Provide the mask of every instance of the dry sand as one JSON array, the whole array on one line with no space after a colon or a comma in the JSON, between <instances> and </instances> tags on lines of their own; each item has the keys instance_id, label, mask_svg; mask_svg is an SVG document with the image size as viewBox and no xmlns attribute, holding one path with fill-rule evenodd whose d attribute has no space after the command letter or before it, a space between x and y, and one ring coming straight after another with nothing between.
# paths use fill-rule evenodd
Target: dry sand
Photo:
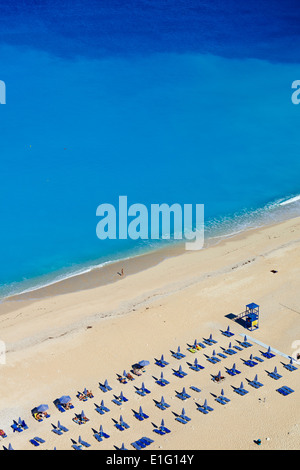
<instances>
[{"instance_id":1,"label":"dry sand","mask_svg":"<svg viewBox=\"0 0 300 470\"><path fill-rule=\"evenodd\" d=\"M149 257L135 259L139 266L134 268L134 261L124 263L125 276L121 278L117 273L119 266L111 266L107 284L99 281L98 287L79 277L62 284L0 303L0 338L6 346L6 364L0 364L0 427L9 435L1 444L6 445L10 442L15 449L32 449L29 439L38 435L47 441L36 449L71 449L71 439L78 441L79 435L91 445L91 449L113 449L123 443L131 450L131 443L145 435L155 440L148 449L299 449L300 427L299 399L300 369L290 373L281 364L289 362L285 357L278 355L251 368L243 363L251 354L260 356L264 348L257 344L215 364L208 363L206 356L227 346L230 340L220 333L229 326L235 334L231 339L233 345L242 340L245 334L288 355L295 355L300 346L300 219L296 218L275 225L249 231L198 252L186 252L163 259L160 253L150 264ZM230 318L230 314L238 315L250 301L258 303L261 309L259 329L250 333ZM151 361L143 375L126 384L119 384L116 375L130 370L132 364L143 359ZM207 337L211 332L218 343L194 354L187 350L187 345ZM52 402L64 393L71 396L75 409L60 414ZM48 404L51 417L38 424L33 418L29 410L42 403ZM10 426L20 416L27 422L29 429L19 434L13 432ZM94 439L92 429L99 429L100 423L110 438L100 443ZM162 418L172 433L159 437L153 431L155 425L159 425ZM85 387L92 390L94 398L82 403L75 396ZM70 431L58 437L51 430L59 419ZM91 421L80 426L71 420L82 409ZM180 413L183 407L191 420L186 426L176 421L174 413ZM141 423L135 419L132 411L140 407L151 417ZM118 420L121 414L131 428L122 432L115 428L113 420ZM129 401L119 407L111 402L114 394L119 396L121 389ZM94 404L100 404L102 398L111 411L101 417L95 410ZM205 398L214 410L205 416L197 410L197 404L203 404ZM231 402L223 406L214 400L222 388ZM154 400L160 401L162 394L171 407L163 412L155 406ZM256 373L264 386L257 390L248 385L247 379L253 379ZM284 397L275 390L282 385L290 386L296 392ZM162 371L171 384L162 388L154 382ZM234 361L241 374L234 377L227 375L224 367L231 367ZM234 392L233 386L239 386L242 380L249 393L242 397ZM179 362L170 355L179 345L186 357ZM151 393L143 398L135 393L143 381ZM183 402L174 395L184 387L192 397ZM169 364L164 370L153 363L162 353ZM187 366L196 358L205 368L197 373ZM220 370L225 377L222 385L213 382L211 377ZM107 379L113 389L103 394L98 385ZM181 379L174 376L172 371L181 365L187 376ZM282 378L276 381L267 375L276 366ZM189 389L190 384L200 388L200 394ZM253 442L259 438L263 441L260 447Z\"/></svg>"}]
</instances>

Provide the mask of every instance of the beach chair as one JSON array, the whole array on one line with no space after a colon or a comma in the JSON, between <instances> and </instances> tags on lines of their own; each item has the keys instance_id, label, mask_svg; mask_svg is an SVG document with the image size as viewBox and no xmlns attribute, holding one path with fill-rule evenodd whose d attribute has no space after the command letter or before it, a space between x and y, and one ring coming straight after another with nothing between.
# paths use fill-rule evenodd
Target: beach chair
<instances>
[{"instance_id":1,"label":"beach chair","mask_svg":"<svg viewBox=\"0 0 300 470\"><path fill-rule=\"evenodd\" d=\"M120 418L120 426L122 426L122 428L127 429L131 428L130 427L123 419L121 415Z\"/></svg>"},{"instance_id":2,"label":"beach chair","mask_svg":"<svg viewBox=\"0 0 300 470\"><path fill-rule=\"evenodd\" d=\"M6 450L14 450L10 442L8 446L8 447L3 446L3 449Z\"/></svg>"},{"instance_id":3,"label":"beach chair","mask_svg":"<svg viewBox=\"0 0 300 470\"><path fill-rule=\"evenodd\" d=\"M280 387L280 388L275 391L277 391L284 396L289 395L289 394L294 392L294 390L286 386L284 386Z\"/></svg>"},{"instance_id":4,"label":"beach chair","mask_svg":"<svg viewBox=\"0 0 300 470\"><path fill-rule=\"evenodd\" d=\"M195 386L190 386L190 389L198 393L201 392L201 389L200 389Z\"/></svg>"},{"instance_id":5,"label":"beach chair","mask_svg":"<svg viewBox=\"0 0 300 470\"><path fill-rule=\"evenodd\" d=\"M81 439L81 436L79 436L78 441L80 445L82 445L87 448L91 446L92 445L87 442Z\"/></svg>"},{"instance_id":6,"label":"beach chair","mask_svg":"<svg viewBox=\"0 0 300 470\"><path fill-rule=\"evenodd\" d=\"M182 392L176 392L176 397L182 399L180 400L185 400L191 397L190 396L190 395L186 393L185 387L184 386Z\"/></svg>"},{"instance_id":7,"label":"beach chair","mask_svg":"<svg viewBox=\"0 0 300 470\"><path fill-rule=\"evenodd\" d=\"M172 352L172 356L179 360L185 357L185 355L181 353L180 348L180 346L178 346L176 354L175 352Z\"/></svg>"},{"instance_id":8,"label":"beach chair","mask_svg":"<svg viewBox=\"0 0 300 470\"><path fill-rule=\"evenodd\" d=\"M99 433L100 437L107 439L111 436L109 435L103 431L103 427L104 426L100 425Z\"/></svg>"},{"instance_id":9,"label":"beach chair","mask_svg":"<svg viewBox=\"0 0 300 470\"><path fill-rule=\"evenodd\" d=\"M267 374L272 378L276 380L280 379L282 376L277 372L277 368L275 365L274 370L274 371L270 373Z\"/></svg>"},{"instance_id":10,"label":"beach chair","mask_svg":"<svg viewBox=\"0 0 300 470\"><path fill-rule=\"evenodd\" d=\"M234 387L234 391L238 394L242 396L246 395L248 392L249 391L244 388L243 382L241 382L240 387Z\"/></svg>"},{"instance_id":11,"label":"beach chair","mask_svg":"<svg viewBox=\"0 0 300 470\"><path fill-rule=\"evenodd\" d=\"M234 335L234 333L230 331L230 327L228 326L226 330L227 331L222 331L221 329L222 334L227 337L230 337Z\"/></svg>"},{"instance_id":12,"label":"beach chair","mask_svg":"<svg viewBox=\"0 0 300 470\"><path fill-rule=\"evenodd\" d=\"M225 351L224 352L228 355L233 355L237 353L237 351L235 351L232 347L232 345L230 341L228 348L223 350Z\"/></svg>"},{"instance_id":13,"label":"beach chair","mask_svg":"<svg viewBox=\"0 0 300 470\"><path fill-rule=\"evenodd\" d=\"M165 426L164 421L162 418L161 425L160 424L159 428L155 428L153 431L160 435L164 435L170 433L171 431Z\"/></svg>"},{"instance_id":14,"label":"beach chair","mask_svg":"<svg viewBox=\"0 0 300 470\"><path fill-rule=\"evenodd\" d=\"M216 353L214 349L211 357L211 359L212 359L216 362L214 363L219 362L220 362L220 359L218 358Z\"/></svg>"},{"instance_id":15,"label":"beach chair","mask_svg":"<svg viewBox=\"0 0 300 470\"><path fill-rule=\"evenodd\" d=\"M271 350L270 346L269 346L267 351L266 352L262 352L262 354L265 358L269 359L275 357L275 354L272 353Z\"/></svg>"},{"instance_id":16,"label":"beach chair","mask_svg":"<svg viewBox=\"0 0 300 470\"><path fill-rule=\"evenodd\" d=\"M226 371L229 375L234 376L241 373L240 371L236 369L236 366L234 362L232 369L231 367L231 369L225 368Z\"/></svg>"},{"instance_id":17,"label":"beach chair","mask_svg":"<svg viewBox=\"0 0 300 470\"><path fill-rule=\"evenodd\" d=\"M99 388L105 393L112 390L112 389L108 384L107 378L104 383L104 384L99 383Z\"/></svg>"},{"instance_id":18,"label":"beach chair","mask_svg":"<svg viewBox=\"0 0 300 470\"><path fill-rule=\"evenodd\" d=\"M250 385L255 388L257 389L263 386L263 384L259 382L258 381L258 377L256 373L254 380L248 382L249 384Z\"/></svg>"},{"instance_id":19,"label":"beach chair","mask_svg":"<svg viewBox=\"0 0 300 470\"><path fill-rule=\"evenodd\" d=\"M165 386L169 384L169 380L168 382L165 378L164 380L163 372L161 372L161 376L159 380L156 380L156 383L161 386Z\"/></svg>"},{"instance_id":20,"label":"beach chair","mask_svg":"<svg viewBox=\"0 0 300 470\"><path fill-rule=\"evenodd\" d=\"M197 358L195 359L193 364L189 366L190 368L191 369L195 371L199 371L205 368L203 367L205 366L200 365L198 362Z\"/></svg>"},{"instance_id":21,"label":"beach chair","mask_svg":"<svg viewBox=\"0 0 300 470\"><path fill-rule=\"evenodd\" d=\"M105 414L105 413L111 411L106 407L104 406L104 402L102 399L100 406L99 406L95 404L95 408L98 413L102 415Z\"/></svg>"},{"instance_id":22,"label":"beach chair","mask_svg":"<svg viewBox=\"0 0 300 470\"><path fill-rule=\"evenodd\" d=\"M69 431L68 428L67 428L60 423L60 421L58 421L57 428L64 432L68 432Z\"/></svg>"},{"instance_id":23,"label":"beach chair","mask_svg":"<svg viewBox=\"0 0 300 470\"><path fill-rule=\"evenodd\" d=\"M7 435L4 431L5 430L0 429L0 437L4 439L5 437L6 439Z\"/></svg>"},{"instance_id":24,"label":"beach chair","mask_svg":"<svg viewBox=\"0 0 300 470\"><path fill-rule=\"evenodd\" d=\"M265 361L260 357L258 356L255 356L252 358L256 361L261 363Z\"/></svg>"},{"instance_id":25,"label":"beach chair","mask_svg":"<svg viewBox=\"0 0 300 470\"><path fill-rule=\"evenodd\" d=\"M159 409L164 410L170 407L170 405L166 403L163 396L162 397L160 402L155 401L155 404Z\"/></svg>"},{"instance_id":26,"label":"beach chair","mask_svg":"<svg viewBox=\"0 0 300 470\"><path fill-rule=\"evenodd\" d=\"M224 391L222 388L220 396L219 395L216 399L216 401L219 403L223 405L228 403L230 402L230 398L229 400L228 398L224 396Z\"/></svg>"},{"instance_id":27,"label":"beach chair","mask_svg":"<svg viewBox=\"0 0 300 470\"><path fill-rule=\"evenodd\" d=\"M253 366L257 365L257 361L256 363L253 359L253 357L251 354L250 357L248 360L244 361L244 364L250 367L255 367Z\"/></svg>"},{"instance_id":28,"label":"beach chair","mask_svg":"<svg viewBox=\"0 0 300 470\"><path fill-rule=\"evenodd\" d=\"M178 367L180 368L176 371L173 370L174 375L177 377L182 378L188 374L183 371L181 366Z\"/></svg>"},{"instance_id":29,"label":"beach chair","mask_svg":"<svg viewBox=\"0 0 300 470\"><path fill-rule=\"evenodd\" d=\"M146 446L144 444L143 447L137 443L138 442L134 442L130 444L135 448L135 449L140 451L141 450Z\"/></svg>"},{"instance_id":30,"label":"beach chair","mask_svg":"<svg viewBox=\"0 0 300 470\"><path fill-rule=\"evenodd\" d=\"M63 431L53 424L52 423L53 429L51 429L52 432L58 435L62 435L63 433Z\"/></svg>"},{"instance_id":31,"label":"beach chair","mask_svg":"<svg viewBox=\"0 0 300 470\"><path fill-rule=\"evenodd\" d=\"M297 368L293 363L293 359L291 356L290 362L287 364L282 365L289 371L291 372L297 370Z\"/></svg>"},{"instance_id":32,"label":"beach chair","mask_svg":"<svg viewBox=\"0 0 300 470\"><path fill-rule=\"evenodd\" d=\"M28 427L24 420L23 420L19 417L18 421L18 425L24 430L28 429Z\"/></svg>"},{"instance_id":33,"label":"beach chair","mask_svg":"<svg viewBox=\"0 0 300 470\"><path fill-rule=\"evenodd\" d=\"M103 437L99 434L100 433L94 430L93 431L93 436L98 442L102 442L103 441Z\"/></svg>"},{"instance_id":34,"label":"beach chair","mask_svg":"<svg viewBox=\"0 0 300 470\"><path fill-rule=\"evenodd\" d=\"M13 429L13 432L22 432L23 430L23 428L14 420L12 426L11 424L11 428Z\"/></svg>"},{"instance_id":35,"label":"beach chair","mask_svg":"<svg viewBox=\"0 0 300 470\"><path fill-rule=\"evenodd\" d=\"M252 345L248 340L246 334L244 337L244 341L239 344L244 348L248 348L252 346Z\"/></svg>"},{"instance_id":36,"label":"beach chair","mask_svg":"<svg viewBox=\"0 0 300 470\"><path fill-rule=\"evenodd\" d=\"M235 345L232 347L238 351L243 351L243 348L237 345Z\"/></svg>"},{"instance_id":37,"label":"beach chair","mask_svg":"<svg viewBox=\"0 0 300 470\"><path fill-rule=\"evenodd\" d=\"M78 446L77 442L72 439L71 438L72 443L73 443L71 447L75 450L82 450L82 445L79 444Z\"/></svg>"},{"instance_id":38,"label":"beach chair","mask_svg":"<svg viewBox=\"0 0 300 470\"><path fill-rule=\"evenodd\" d=\"M213 411L213 407L212 409L211 407L207 405L207 401L206 398L203 405L197 405L197 410L204 414L208 414L209 412Z\"/></svg>"},{"instance_id":39,"label":"beach chair","mask_svg":"<svg viewBox=\"0 0 300 470\"><path fill-rule=\"evenodd\" d=\"M120 397L116 397L115 395L115 398L111 400L112 402L118 406L121 406L123 402Z\"/></svg>"},{"instance_id":40,"label":"beach chair","mask_svg":"<svg viewBox=\"0 0 300 470\"><path fill-rule=\"evenodd\" d=\"M169 363L164 360L164 356L162 355L160 360L155 359L156 363L155 361L155 364L161 367L166 367Z\"/></svg>"},{"instance_id":41,"label":"beach chair","mask_svg":"<svg viewBox=\"0 0 300 470\"><path fill-rule=\"evenodd\" d=\"M35 439L30 439L29 442L36 447L40 445Z\"/></svg>"}]
</instances>

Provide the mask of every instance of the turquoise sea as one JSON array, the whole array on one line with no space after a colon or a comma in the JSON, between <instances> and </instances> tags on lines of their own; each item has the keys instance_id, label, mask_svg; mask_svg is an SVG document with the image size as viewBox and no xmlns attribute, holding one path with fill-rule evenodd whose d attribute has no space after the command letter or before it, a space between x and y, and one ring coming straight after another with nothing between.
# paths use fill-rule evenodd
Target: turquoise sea
<instances>
[{"instance_id":1,"label":"turquoise sea","mask_svg":"<svg viewBox=\"0 0 300 470\"><path fill-rule=\"evenodd\" d=\"M103 203L118 204L119 195L127 195L129 204L140 203L148 207L155 203L204 204L206 238L216 240L253 227L300 215L300 107L292 103L292 82L300 78L299 16L300 8L296 2L273 2L253 1L249 7L244 2L166 1L103 0L99 2L35 1L0 2L0 79L6 83L6 104L0 107L0 297L38 287L115 260L133 256L166 245L166 241L136 240L99 240L96 235L96 208Z\"/></svg>"}]
</instances>

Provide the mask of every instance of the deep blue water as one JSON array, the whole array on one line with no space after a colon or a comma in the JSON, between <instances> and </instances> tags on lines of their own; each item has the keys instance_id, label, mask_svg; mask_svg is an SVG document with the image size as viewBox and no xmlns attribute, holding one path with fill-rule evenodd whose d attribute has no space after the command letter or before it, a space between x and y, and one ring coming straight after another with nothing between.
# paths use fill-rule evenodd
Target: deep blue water
<instances>
[{"instance_id":1,"label":"deep blue water","mask_svg":"<svg viewBox=\"0 0 300 470\"><path fill-rule=\"evenodd\" d=\"M279 206L281 200L300 194L300 153L299 130L300 108L291 102L291 82L300 78L299 7L296 2L254 2L184 1L103 1L95 2L38 1L0 2L0 80L6 81L7 105L0 105L0 221L0 295L20 291L97 264L130 255L153 246L152 242L100 241L96 236L96 207L104 201L117 205L119 195L127 195L129 204L139 202L149 206L154 203L204 203L206 226L210 235L224 234L299 212L297 203Z\"/></svg>"}]
</instances>

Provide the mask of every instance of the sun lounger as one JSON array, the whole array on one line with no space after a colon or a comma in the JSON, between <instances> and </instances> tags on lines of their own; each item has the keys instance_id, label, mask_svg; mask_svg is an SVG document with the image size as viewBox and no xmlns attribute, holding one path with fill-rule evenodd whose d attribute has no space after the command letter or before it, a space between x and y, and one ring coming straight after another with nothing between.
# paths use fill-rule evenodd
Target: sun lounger
<instances>
[{"instance_id":1,"label":"sun lounger","mask_svg":"<svg viewBox=\"0 0 300 470\"><path fill-rule=\"evenodd\" d=\"M263 352L262 354L265 358L269 359L275 357L275 353L274 355L271 351L271 349L269 346L267 352Z\"/></svg>"},{"instance_id":2,"label":"sun lounger","mask_svg":"<svg viewBox=\"0 0 300 470\"><path fill-rule=\"evenodd\" d=\"M164 380L163 373L162 371L161 373L161 378L158 380L156 380L156 383L161 386L164 386L169 384L169 380L168 382L165 378Z\"/></svg>"},{"instance_id":3,"label":"sun lounger","mask_svg":"<svg viewBox=\"0 0 300 470\"><path fill-rule=\"evenodd\" d=\"M230 331L230 327L228 326L226 331L222 331L222 334L227 337L230 337L234 335L234 333Z\"/></svg>"},{"instance_id":4,"label":"sun lounger","mask_svg":"<svg viewBox=\"0 0 300 470\"><path fill-rule=\"evenodd\" d=\"M206 398L203 405L196 405L199 407L196 409L204 414L207 414L212 411L213 411L213 407L212 409L211 407L207 405L207 401Z\"/></svg>"},{"instance_id":5,"label":"sun lounger","mask_svg":"<svg viewBox=\"0 0 300 470\"><path fill-rule=\"evenodd\" d=\"M280 387L277 391L284 396L289 395L289 394L294 392L294 390L286 386L281 386L283 387Z\"/></svg>"},{"instance_id":6,"label":"sun lounger","mask_svg":"<svg viewBox=\"0 0 300 470\"><path fill-rule=\"evenodd\" d=\"M100 425L100 429L98 434L102 437L104 437L106 439L110 437L111 436L107 434L103 431L103 427L104 426Z\"/></svg>"},{"instance_id":7,"label":"sun lounger","mask_svg":"<svg viewBox=\"0 0 300 470\"><path fill-rule=\"evenodd\" d=\"M104 384L99 383L99 388L105 393L112 390L112 389L108 384L107 378L104 383Z\"/></svg>"},{"instance_id":8,"label":"sun lounger","mask_svg":"<svg viewBox=\"0 0 300 470\"><path fill-rule=\"evenodd\" d=\"M198 388L194 386L190 386L190 390L191 389L194 391L199 393L200 391L201 393L201 389Z\"/></svg>"},{"instance_id":9,"label":"sun lounger","mask_svg":"<svg viewBox=\"0 0 300 470\"><path fill-rule=\"evenodd\" d=\"M190 368L191 369L195 371L198 371L204 369L204 366L200 365L198 362L197 358L195 359L193 364L189 366Z\"/></svg>"},{"instance_id":10,"label":"sun lounger","mask_svg":"<svg viewBox=\"0 0 300 470\"><path fill-rule=\"evenodd\" d=\"M62 435L63 433L63 431L53 424L52 425L53 429L51 431L56 434L58 435Z\"/></svg>"},{"instance_id":11,"label":"sun lounger","mask_svg":"<svg viewBox=\"0 0 300 470\"><path fill-rule=\"evenodd\" d=\"M80 444L87 448L91 446L90 444L80 438L82 437L80 435L78 439L79 444Z\"/></svg>"},{"instance_id":12,"label":"sun lounger","mask_svg":"<svg viewBox=\"0 0 300 470\"><path fill-rule=\"evenodd\" d=\"M282 377L277 371L277 369L275 365L274 371L270 373L267 374L272 378L276 380L280 379Z\"/></svg>"},{"instance_id":13,"label":"sun lounger","mask_svg":"<svg viewBox=\"0 0 300 470\"><path fill-rule=\"evenodd\" d=\"M180 347L179 345L176 353L174 352L172 352L172 356L179 360L185 357L185 355L180 352Z\"/></svg>"},{"instance_id":14,"label":"sun lounger","mask_svg":"<svg viewBox=\"0 0 300 470\"><path fill-rule=\"evenodd\" d=\"M177 371L175 371L173 370L174 375L177 377L182 378L188 374L183 371L181 365Z\"/></svg>"},{"instance_id":15,"label":"sun lounger","mask_svg":"<svg viewBox=\"0 0 300 470\"><path fill-rule=\"evenodd\" d=\"M238 351L243 351L243 348L239 347L241 346L235 345L232 347Z\"/></svg>"},{"instance_id":16,"label":"sun lounger","mask_svg":"<svg viewBox=\"0 0 300 470\"><path fill-rule=\"evenodd\" d=\"M103 437L97 432L94 432L93 436L98 442L102 442L103 441Z\"/></svg>"},{"instance_id":17,"label":"sun lounger","mask_svg":"<svg viewBox=\"0 0 300 470\"><path fill-rule=\"evenodd\" d=\"M228 355L233 355L237 353L237 351L236 351L232 348L232 344L230 342L227 349L224 349L224 352Z\"/></svg>"},{"instance_id":18,"label":"sun lounger","mask_svg":"<svg viewBox=\"0 0 300 470\"><path fill-rule=\"evenodd\" d=\"M137 444L137 442L134 442L130 444L137 450L142 450L143 448L142 446ZM145 448L145 445L144 446Z\"/></svg>"},{"instance_id":19,"label":"sun lounger","mask_svg":"<svg viewBox=\"0 0 300 470\"><path fill-rule=\"evenodd\" d=\"M13 432L21 432L23 431L22 427L17 424L19 423L14 422L11 426L11 427L13 430Z\"/></svg>"},{"instance_id":20,"label":"sun lounger","mask_svg":"<svg viewBox=\"0 0 300 470\"><path fill-rule=\"evenodd\" d=\"M188 399L189 397L190 399L190 395L186 393L185 387L184 386L182 392L176 392L176 396L181 399L184 400Z\"/></svg>"},{"instance_id":21,"label":"sun lounger","mask_svg":"<svg viewBox=\"0 0 300 470\"><path fill-rule=\"evenodd\" d=\"M245 389L243 385L243 383L242 381L240 387L236 388L237 387L234 387L234 391L238 394L242 396L246 395L248 392L249 391Z\"/></svg>"},{"instance_id":22,"label":"sun lounger","mask_svg":"<svg viewBox=\"0 0 300 470\"><path fill-rule=\"evenodd\" d=\"M250 356L249 360L244 361L244 364L250 367L255 367L253 366L257 365L257 361L256 363L253 359L253 355L250 355Z\"/></svg>"},{"instance_id":23,"label":"sun lounger","mask_svg":"<svg viewBox=\"0 0 300 470\"><path fill-rule=\"evenodd\" d=\"M232 376L234 376L241 373L240 371L236 369L236 366L234 362L232 369L231 367L231 369L225 368L227 373Z\"/></svg>"},{"instance_id":24,"label":"sun lounger","mask_svg":"<svg viewBox=\"0 0 300 470\"><path fill-rule=\"evenodd\" d=\"M291 358L290 363L286 364L284 364L284 366L287 370L291 372L297 370L297 367L293 365L293 358Z\"/></svg>"},{"instance_id":25,"label":"sun lounger","mask_svg":"<svg viewBox=\"0 0 300 470\"><path fill-rule=\"evenodd\" d=\"M259 382L258 381L257 374L254 379L254 380L248 382L249 384L250 385L255 388L257 389L263 386L263 384Z\"/></svg>"},{"instance_id":26,"label":"sun lounger","mask_svg":"<svg viewBox=\"0 0 300 470\"><path fill-rule=\"evenodd\" d=\"M164 360L164 356L162 355L160 360L155 359L156 363L155 361L155 364L161 367L164 367L168 365L169 363Z\"/></svg>"},{"instance_id":27,"label":"sun lounger","mask_svg":"<svg viewBox=\"0 0 300 470\"><path fill-rule=\"evenodd\" d=\"M71 447L75 450L82 450L82 446L80 445L74 444L73 443Z\"/></svg>"},{"instance_id":28,"label":"sun lounger","mask_svg":"<svg viewBox=\"0 0 300 470\"><path fill-rule=\"evenodd\" d=\"M166 403L163 396L162 397L160 402L155 402L155 404L159 409L164 410L170 407L170 405Z\"/></svg>"},{"instance_id":29,"label":"sun lounger","mask_svg":"<svg viewBox=\"0 0 300 470\"><path fill-rule=\"evenodd\" d=\"M182 418L179 416L178 416L174 419L177 421L181 423L182 424L187 424L187 421Z\"/></svg>"},{"instance_id":30,"label":"sun lounger","mask_svg":"<svg viewBox=\"0 0 300 470\"><path fill-rule=\"evenodd\" d=\"M64 427L60 422L59 420L58 422L58 426L57 424L58 429L59 429L64 432L68 432L68 428Z\"/></svg>"},{"instance_id":31,"label":"sun lounger","mask_svg":"<svg viewBox=\"0 0 300 470\"><path fill-rule=\"evenodd\" d=\"M244 341L239 344L244 348L248 348L252 346L252 344L247 340L247 336L244 336Z\"/></svg>"},{"instance_id":32,"label":"sun lounger","mask_svg":"<svg viewBox=\"0 0 300 470\"><path fill-rule=\"evenodd\" d=\"M31 439L28 441L36 447L40 445L35 439Z\"/></svg>"},{"instance_id":33,"label":"sun lounger","mask_svg":"<svg viewBox=\"0 0 300 470\"><path fill-rule=\"evenodd\" d=\"M164 421L162 418L161 425L160 424L159 428L155 428L153 431L160 435L162 435L167 434L171 432L167 427L165 427Z\"/></svg>"},{"instance_id":34,"label":"sun lounger","mask_svg":"<svg viewBox=\"0 0 300 470\"><path fill-rule=\"evenodd\" d=\"M1 428L0 431L0 437L4 438L3 439L7 437L7 435Z\"/></svg>"},{"instance_id":35,"label":"sun lounger","mask_svg":"<svg viewBox=\"0 0 300 470\"><path fill-rule=\"evenodd\" d=\"M256 361L262 363L260 362L264 362L264 361L261 357L257 356L254 356L253 359L256 360Z\"/></svg>"}]
</instances>

